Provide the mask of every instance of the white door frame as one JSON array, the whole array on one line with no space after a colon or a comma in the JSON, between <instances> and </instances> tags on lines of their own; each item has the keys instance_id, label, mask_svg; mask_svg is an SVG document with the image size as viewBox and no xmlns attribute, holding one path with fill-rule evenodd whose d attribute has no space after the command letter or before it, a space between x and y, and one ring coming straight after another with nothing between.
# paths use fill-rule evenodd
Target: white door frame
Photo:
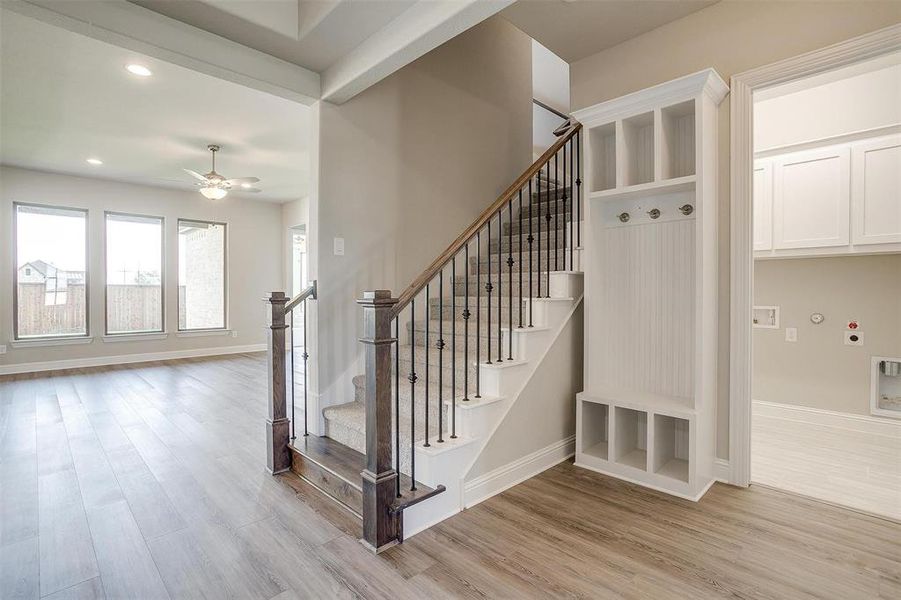
<instances>
[{"instance_id":1,"label":"white door frame","mask_svg":"<svg viewBox=\"0 0 901 600\"><path fill-rule=\"evenodd\" d=\"M765 88L814 75L899 50L901 46L901 24L889 27L821 49L738 74L731 77L731 267L730 300L730 430L729 442L730 483L746 487L750 483L751 447L752 311L753 295L753 233L752 192L754 155L753 148L753 93Z\"/></svg>"}]
</instances>

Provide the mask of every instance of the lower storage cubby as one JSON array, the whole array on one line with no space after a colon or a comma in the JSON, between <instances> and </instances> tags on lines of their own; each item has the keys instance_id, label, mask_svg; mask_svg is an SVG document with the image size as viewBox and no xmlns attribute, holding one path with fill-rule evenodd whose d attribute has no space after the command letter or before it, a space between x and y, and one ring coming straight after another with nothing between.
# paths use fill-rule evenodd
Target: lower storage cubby
<instances>
[{"instance_id":1,"label":"lower storage cubby","mask_svg":"<svg viewBox=\"0 0 901 600\"><path fill-rule=\"evenodd\" d=\"M654 414L654 442L653 471L658 474L688 483L689 479L690 425L689 420L658 414Z\"/></svg>"},{"instance_id":2,"label":"lower storage cubby","mask_svg":"<svg viewBox=\"0 0 901 600\"><path fill-rule=\"evenodd\" d=\"M582 453L591 456L606 460L608 459L608 433L609 409L607 405L591 402L583 402L581 408L582 412L581 429Z\"/></svg>"},{"instance_id":3,"label":"lower storage cubby","mask_svg":"<svg viewBox=\"0 0 901 600\"><path fill-rule=\"evenodd\" d=\"M614 461L620 464L642 470L647 470L647 413L641 411L620 407L615 407L615 444Z\"/></svg>"}]
</instances>

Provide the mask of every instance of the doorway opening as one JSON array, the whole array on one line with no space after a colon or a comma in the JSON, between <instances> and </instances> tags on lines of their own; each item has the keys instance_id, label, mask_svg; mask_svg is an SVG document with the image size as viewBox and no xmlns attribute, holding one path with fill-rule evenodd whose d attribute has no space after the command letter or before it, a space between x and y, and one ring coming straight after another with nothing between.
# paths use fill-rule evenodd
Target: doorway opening
<instances>
[{"instance_id":1,"label":"doorway opening","mask_svg":"<svg viewBox=\"0 0 901 600\"><path fill-rule=\"evenodd\" d=\"M901 53L895 52L761 90L753 95L753 246L750 481L875 514L901 520L901 456L897 450L901 432Z\"/></svg>"}]
</instances>

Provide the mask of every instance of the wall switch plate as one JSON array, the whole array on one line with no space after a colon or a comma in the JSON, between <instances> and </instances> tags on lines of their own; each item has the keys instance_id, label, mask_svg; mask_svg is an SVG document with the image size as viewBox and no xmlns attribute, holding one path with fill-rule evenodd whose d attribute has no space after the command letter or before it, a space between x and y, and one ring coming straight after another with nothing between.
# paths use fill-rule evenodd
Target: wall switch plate
<instances>
[{"instance_id":1,"label":"wall switch plate","mask_svg":"<svg viewBox=\"0 0 901 600\"><path fill-rule=\"evenodd\" d=\"M333 240L333 248L335 256L343 256L345 249L345 242L344 238L336 237Z\"/></svg>"},{"instance_id":2,"label":"wall switch plate","mask_svg":"<svg viewBox=\"0 0 901 600\"><path fill-rule=\"evenodd\" d=\"M237 330L233 330L231 333L231 337L233 338L237 338L238 337L238 333Z\"/></svg>"},{"instance_id":3,"label":"wall switch plate","mask_svg":"<svg viewBox=\"0 0 901 600\"><path fill-rule=\"evenodd\" d=\"M797 328L791 327L787 327L785 330L785 342L798 342L798 332Z\"/></svg>"},{"instance_id":4,"label":"wall switch plate","mask_svg":"<svg viewBox=\"0 0 901 600\"><path fill-rule=\"evenodd\" d=\"M844 344L850 346L864 346L864 334L862 331L854 330L852 331L844 331Z\"/></svg>"},{"instance_id":5,"label":"wall switch plate","mask_svg":"<svg viewBox=\"0 0 901 600\"><path fill-rule=\"evenodd\" d=\"M0 345L0 354L5 354L7 351L7 346L5 345Z\"/></svg>"}]
</instances>

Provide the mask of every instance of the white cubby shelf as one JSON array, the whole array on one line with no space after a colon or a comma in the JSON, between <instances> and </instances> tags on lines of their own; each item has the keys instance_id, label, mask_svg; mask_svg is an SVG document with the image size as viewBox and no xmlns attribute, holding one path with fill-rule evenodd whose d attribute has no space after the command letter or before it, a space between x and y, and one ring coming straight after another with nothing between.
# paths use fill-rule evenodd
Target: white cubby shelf
<instances>
[{"instance_id":1,"label":"white cubby shelf","mask_svg":"<svg viewBox=\"0 0 901 600\"><path fill-rule=\"evenodd\" d=\"M582 262L585 278L585 362L583 391L576 396L576 465L688 499L698 500L714 482L717 327L717 109L729 89L714 70L709 69L573 113L589 134L583 137L587 198L585 205Z\"/></svg>"}]
</instances>

